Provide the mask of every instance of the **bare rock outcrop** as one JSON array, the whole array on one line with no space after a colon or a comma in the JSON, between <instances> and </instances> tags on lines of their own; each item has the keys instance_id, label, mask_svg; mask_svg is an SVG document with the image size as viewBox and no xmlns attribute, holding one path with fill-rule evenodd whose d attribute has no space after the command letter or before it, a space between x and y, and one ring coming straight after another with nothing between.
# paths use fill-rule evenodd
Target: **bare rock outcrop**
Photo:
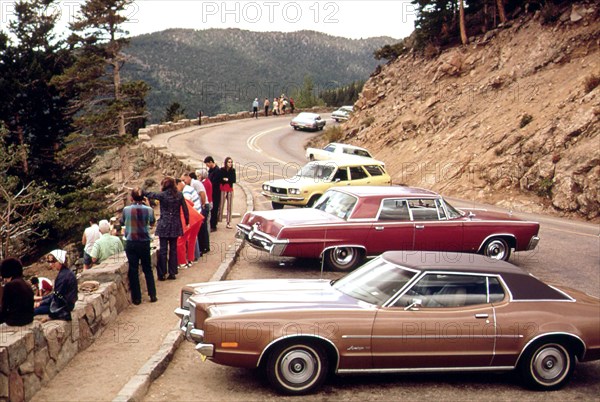
<instances>
[{"instance_id":1,"label":"bare rock outcrop","mask_svg":"<svg viewBox=\"0 0 600 402\"><path fill-rule=\"evenodd\" d=\"M493 203L519 210L551 213L600 220L600 64L600 12L588 3L584 8L573 8L576 18L567 18L556 25L543 25L536 19L527 17L475 39L468 47L448 49L431 61L407 54L382 67L380 72L369 79L355 106L356 111L345 126L344 141L371 148L377 158L385 161L395 183L428 187L446 194Z\"/></svg>"}]
</instances>

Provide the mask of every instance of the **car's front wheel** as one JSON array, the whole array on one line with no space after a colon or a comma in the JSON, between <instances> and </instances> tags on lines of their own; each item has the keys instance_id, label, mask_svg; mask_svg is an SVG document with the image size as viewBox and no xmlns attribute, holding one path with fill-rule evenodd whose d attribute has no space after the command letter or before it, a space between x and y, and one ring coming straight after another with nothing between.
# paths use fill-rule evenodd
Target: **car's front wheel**
<instances>
[{"instance_id":1,"label":"car's front wheel","mask_svg":"<svg viewBox=\"0 0 600 402\"><path fill-rule=\"evenodd\" d=\"M362 262L363 256L362 250L352 247L336 247L325 252L325 264L331 269L337 271L350 271L357 267Z\"/></svg>"},{"instance_id":2,"label":"car's front wheel","mask_svg":"<svg viewBox=\"0 0 600 402\"><path fill-rule=\"evenodd\" d=\"M499 260L506 261L510 258L511 248L505 239L498 237L488 240L484 246L483 250L483 254L489 258Z\"/></svg>"},{"instance_id":3,"label":"car's front wheel","mask_svg":"<svg viewBox=\"0 0 600 402\"><path fill-rule=\"evenodd\" d=\"M309 342L290 342L275 346L275 348L269 356L266 366L266 371L267 377L271 385L279 392L290 395L302 395L310 393L317 389L321 385L325 379L328 371L328 363L325 352L321 346L315 343Z\"/></svg>"},{"instance_id":4,"label":"car's front wheel","mask_svg":"<svg viewBox=\"0 0 600 402\"><path fill-rule=\"evenodd\" d=\"M542 390L554 390L563 386L570 378L574 368L575 360L573 354L568 347L559 342L548 341L536 344L529 348L525 353L520 365L521 373L526 384L531 388Z\"/></svg>"},{"instance_id":5,"label":"car's front wheel","mask_svg":"<svg viewBox=\"0 0 600 402\"><path fill-rule=\"evenodd\" d=\"M283 209L284 205L284 204L279 203L275 202L271 202L272 207L274 210Z\"/></svg>"}]
</instances>

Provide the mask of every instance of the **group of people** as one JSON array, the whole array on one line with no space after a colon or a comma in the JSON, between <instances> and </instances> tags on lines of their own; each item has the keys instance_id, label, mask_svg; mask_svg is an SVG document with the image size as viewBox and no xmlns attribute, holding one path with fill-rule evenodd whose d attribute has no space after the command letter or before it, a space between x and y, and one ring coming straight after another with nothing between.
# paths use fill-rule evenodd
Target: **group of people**
<instances>
[{"instance_id":1,"label":"group of people","mask_svg":"<svg viewBox=\"0 0 600 402\"><path fill-rule=\"evenodd\" d=\"M289 100L283 93L281 96L273 99L272 106L269 99L265 98L263 103L264 111L264 116L269 116L269 111L274 115L283 115L289 112L293 114L295 110L295 104L294 100L290 96ZM258 118L258 111L260 106L258 98L255 98L252 105L252 117Z\"/></svg>"},{"instance_id":2,"label":"group of people","mask_svg":"<svg viewBox=\"0 0 600 402\"><path fill-rule=\"evenodd\" d=\"M143 199L158 200L160 215L156 225L155 235L159 237L159 246L156 271L159 281L176 279L180 269L187 269L204 254L210 252L210 232L216 231L218 223L225 217L227 229L231 229L234 185L237 179L232 157L225 158L223 166L219 167L212 156L207 156L204 161L206 167L189 173L182 174L180 178L166 177L161 181L161 188L159 192L144 191L138 188L132 190L132 199L134 204L124 209L121 223L125 228L126 252L129 263L129 279L133 304L141 303L141 294L138 275L140 262L145 276L148 291L151 302L156 301L156 289L150 259L150 227L154 222L153 209L143 203ZM134 233L144 234L138 238L132 235Z\"/></svg>"},{"instance_id":3,"label":"group of people","mask_svg":"<svg viewBox=\"0 0 600 402\"><path fill-rule=\"evenodd\" d=\"M67 266L67 251L59 249L55 249L46 256L46 261L52 269L59 272L53 284L48 278L32 278L28 283L23 276L23 265L19 259L11 257L4 259L0 264L0 273L3 281L2 304L0 310L0 324L5 323L11 326L23 326L31 323L35 315L47 314L51 319L71 320L71 314L77 300L78 287L75 275Z\"/></svg>"},{"instance_id":4,"label":"group of people","mask_svg":"<svg viewBox=\"0 0 600 402\"><path fill-rule=\"evenodd\" d=\"M102 220L98 222L93 217L82 235L84 270L89 268L124 250L128 260L128 274L132 302L137 305L142 302L141 286L139 280L139 268L141 264L150 302L157 302L157 294L151 262L152 227L156 223L155 235L159 237L159 247L156 270L159 281L175 279L179 269L188 267L210 249L209 233L217 230L217 225L225 218L226 228L231 229L234 187L237 179L232 157L227 157L220 168L211 156L207 156L204 161L206 168L182 174L180 178L166 177L162 180L160 192L152 192L133 187L130 192L131 204L124 208L120 220ZM35 315L47 314L52 319L71 320L71 314L77 300L78 288L76 275L69 267L65 250L55 249L44 258L52 269L58 272L54 284L48 278L31 278L31 283L24 279L22 262L15 258L7 258L0 263L0 271L3 281L2 304L0 308L0 324L23 326L31 323ZM153 209L147 200L159 200L160 216L156 221Z\"/></svg>"}]
</instances>

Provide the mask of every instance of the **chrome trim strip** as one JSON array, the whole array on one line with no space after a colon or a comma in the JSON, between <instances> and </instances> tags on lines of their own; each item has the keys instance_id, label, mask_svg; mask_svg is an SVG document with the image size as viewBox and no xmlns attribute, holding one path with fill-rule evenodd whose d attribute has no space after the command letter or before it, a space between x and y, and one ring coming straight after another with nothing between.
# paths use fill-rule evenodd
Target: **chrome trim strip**
<instances>
[{"instance_id":1,"label":"chrome trim strip","mask_svg":"<svg viewBox=\"0 0 600 402\"><path fill-rule=\"evenodd\" d=\"M429 338L437 339L442 337L445 338L466 338L470 339L477 338L483 339L494 338L503 338L516 339L523 338L523 335L455 335L435 334L437 335L373 335L342 335L341 338L344 339L431 339Z\"/></svg>"},{"instance_id":2,"label":"chrome trim strip","mask_svg":"<svg viewBox=\"0 0 600 402\"><path fill-rule=\"evenodd\" d=\"M512 370L517 366L486 366L482 367L457 367L437 368L433 367L421 368L391 368L369 369L340 369L336 371L339 374L362 373L392 373L415 372L442 372L465 371L503 371Z\"/></svg>"}]
</instances>

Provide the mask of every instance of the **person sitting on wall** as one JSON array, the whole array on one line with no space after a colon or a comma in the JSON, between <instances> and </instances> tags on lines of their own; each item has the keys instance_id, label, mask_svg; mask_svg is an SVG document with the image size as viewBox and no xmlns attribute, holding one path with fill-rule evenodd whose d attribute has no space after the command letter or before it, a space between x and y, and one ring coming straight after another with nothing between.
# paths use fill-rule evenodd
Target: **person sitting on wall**
<instances>
[{"instance_id":1,"label":"person sitting on wall","mask_svg":"<svg viewBox=\"0 0 600 402\"><path fill-rule=\"evenodd\" d=\"M94 264L98 264L112 256L121 252L124 251L123 243L120 238L111 234L111 228L109 223L106 219L99 222L99 230L102 235L94 244L90 253L90 255Z\"/></svg>"},{"instance_id":2,"label":"person sitting on wall","mask_svg":"<svg viewBox=\"0 0 600 402\"><path fill-rule=\"evenodd\" d=\"M23 279L23 267L20 261L15 258L6 258L1 263L0 270L2 278L5 284L2 296L2 306L0 312L0 323L5 323L11 326L23 326L29 324L33 321L34 309L34 295L30 285Z\"/></svg>"},{"instance_id":3,"label":"person sitting on wall","mask_svg":"<svg viewBox=\"0 0 600 402\"><path fill-rule=\"evenodd\" d=\"M59 270L54 285L54 291L50 294L42 298L41 303L34 310L34 315L48 314L51 319L71 321L71 311L73 311L78 295L78 288L77 280L74 273L67 267L67 253L63 250L57 249L49 253L46 260L53 270Z\"/></svg>"}]
</instances>

